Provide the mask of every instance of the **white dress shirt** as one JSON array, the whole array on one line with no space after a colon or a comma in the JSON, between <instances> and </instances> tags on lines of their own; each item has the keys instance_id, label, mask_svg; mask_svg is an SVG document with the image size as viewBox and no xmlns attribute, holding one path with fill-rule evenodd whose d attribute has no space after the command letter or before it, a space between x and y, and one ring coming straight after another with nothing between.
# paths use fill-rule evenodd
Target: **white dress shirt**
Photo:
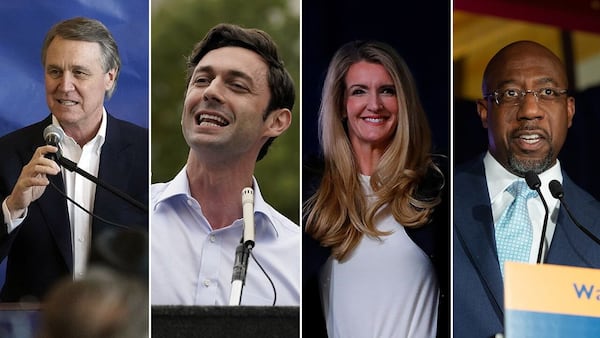
<instances>
[{"instance_id":1,"label":"white dress shirt","mask_svg":"<svg viewBox=\"0 0 600 338\"><path fill-rule=\"evenodd\" d=\"M504 211L510 204L514 198L506 189L511 183L520 178L511 173L495 160L492 155L488 152L485 156L483 161L494 222L496 224ZM546 255L553 236L556 225L560 203L557 199L553 198L549 190L549 182L555 179L562 183L562 174L559 161L557 159L557 163L547 170L539 175L541 183L540 190L548 205L549 213L543 251L542 252L542 262ZM532 227L532 242L529 263L536 263L539 250L545 211L541 198L539 197L528 199L528 211L531 219Z\"/></svg>"},{"instance_id":2,"label":"white dress shirt","mask_svg":"<svg viewBox=\"0 0 600 338\"><path fill-rule=\"evenodd\" d=\"M85 273L92 240L91 233L92 216L87 213L69 201L67 203L71 228L72 249L74 254L74 278L79 279L83 277ZM103 109L102 121L97 135L81 148L74 139L66 135L60 143L63 156L76 163L79 168L97 178L98 174L101 150L105 140L106 130L106 111ZM67 195L77 202L77 203L92 214L94 205L96 188L96 184L90 180L75 172L62 168L62 173L65 185ZM53 116L53 124L59 127L58 123Z\"/></svg>"},{"instance_id":3,"label":"white dress shirt","mask_svg":"<svg viewBox=\"0 0 600 338\"><path fill-rule=\"evenodd\" d=\"M228 305L229 301L233 268L236 248L242 238L243 230L243 219L238 219L228 226L214 231L203 214L201 205L191 196L185 166L171 182L151 184L151 303L155 305ZM255 179L253 179L254 198L255 244L252 253L274 283L276 291L276 305L291 305L298 306L300 302L300 228L265 202ZM241 301L241 305L272 305L274 300L274 291L268 279L250 256Z\"/></svg>"}]
</instances>

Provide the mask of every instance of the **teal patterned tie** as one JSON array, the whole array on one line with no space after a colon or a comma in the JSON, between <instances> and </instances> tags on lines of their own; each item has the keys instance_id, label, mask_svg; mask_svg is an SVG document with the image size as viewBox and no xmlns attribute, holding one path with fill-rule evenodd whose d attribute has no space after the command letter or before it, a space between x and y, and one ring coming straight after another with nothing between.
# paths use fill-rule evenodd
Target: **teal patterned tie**
<instances>
[{"instance_id":1,"label":"teal patterned tie","mask_svg":"<svg viewBox=\"0 0 600 338\"><path fill-rule=\"evenodd\" d=\"M527 199L537 196L537 192L529 188L525 181L520 180L512 183L506 190L516 198L513 201L505 210L495 228L496 244L502 276L504 277L504 262L508 261L527 262L529 261L532 240L532 226L527 207Z\"/></svg>"}]
</instances>

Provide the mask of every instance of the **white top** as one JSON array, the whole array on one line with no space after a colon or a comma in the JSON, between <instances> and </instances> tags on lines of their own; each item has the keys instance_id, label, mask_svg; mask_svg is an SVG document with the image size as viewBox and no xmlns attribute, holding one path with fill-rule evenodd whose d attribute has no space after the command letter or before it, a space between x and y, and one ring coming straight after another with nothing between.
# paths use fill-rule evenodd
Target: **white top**
<instances>
[{"instance_id":1,"label":"white top","mask_svg":"<svg viewBox=\"0 0 600 338\"><path fill-rule=\"evenodd\" d=\"M151 305L229 305L232 275L236 248L243 234L243 219L238 219L228 226L214 231L203 214L201 205L191 196L185 166L173 180L167 183L151 184ZM300 302L300 228L264 201L255 178L253 183L254 195L255 247L251 251L273 282L276 290L276 305L291 305L298 306ZM250 256L241 299L241 305L273 305L274 291L268 279Z\"/></svg>"},{"instance_id":2,"label":"white top","mask_svg":"<svg viewBox=\"0 0 600 338\"><path fill-rule=\"evenodd\" d=\"M433 266L429 258L408 236L403 226L396 222L388 209L384 208L378 215L376 225L379 230L392 230L394 234L383 236L380 240L363 236L359 244L347 260L342 263L330 256L321 273L320 286L329 338L374 337L435 337L437 322L437 311L439 296L438 280ZM363 176L363 188L370 194L369 177Z\"/></svg>"},{"instance_id":3,"label":"white top","mask_svg":"<svg viewBox=\"0 0 600 338\"><path fill-rule=\"evenodd\" d=\"M503 166L498 163L488 151L484 158L485 172L493 216L494 224L498 222L503 212L512 202L514 198L506 189L514 181L520 178L506 170ZM544 197L549 209L549 214L543 251L542 252L542 261L544 261L555 230L560 204L558 200L552 197L548 186L550 181L555 179L562 183L563 179L559 160L549 169L539 175L541 183L540 191ZM542 229L544 221L545 211L541 198L539 197L529 199L527 204L532 226L532 242L529 263L536 263L540 244Z\"/></svg>"}]
</instances>

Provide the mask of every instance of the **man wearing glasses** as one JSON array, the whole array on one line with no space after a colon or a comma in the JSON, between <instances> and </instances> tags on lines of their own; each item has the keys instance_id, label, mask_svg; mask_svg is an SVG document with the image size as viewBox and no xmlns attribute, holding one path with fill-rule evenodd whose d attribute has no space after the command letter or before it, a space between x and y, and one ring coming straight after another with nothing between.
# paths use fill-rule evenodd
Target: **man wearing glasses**
<instances>
[{"instance_id":1,"label":"man wearing glasses","mask_svg":"<svg viewBox=\"0 0 600 338\"><path fill-rule=\"evenodd\" d=\"M600 236L600 203L573 182L562 169L557 157L564 143L575 112L575 98L568 95L568 84L565 66L558 57L545 47L533 41L518 41L505 46L490 61L485 69L482 84L483 98L477 101L477 112L488 135L488 151L454 170L454 229L453 233L454 337L491 337L504 331L503 263L507 261L536 262L565 265L600 268L600 257L598 244L576 226L558 200L551 197L549 182L556 180L562 184L564 195L575 218L596 236ZM546 223L544 203L536 191L529 188L523 179L529 171L535 173L541 181L540 191L547 202L549 216ZM518 213L527 219L514 228L508 216L521 198L518 191L523 191L524 201ZM548 224L543 236L544 223Z\"/></svg>"}]
</instances>

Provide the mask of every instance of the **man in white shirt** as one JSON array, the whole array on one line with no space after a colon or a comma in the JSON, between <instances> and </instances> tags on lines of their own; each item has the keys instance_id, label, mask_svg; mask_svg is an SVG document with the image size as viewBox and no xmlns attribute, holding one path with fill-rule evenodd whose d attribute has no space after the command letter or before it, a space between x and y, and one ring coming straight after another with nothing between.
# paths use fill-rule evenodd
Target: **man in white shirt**
<instances>
[{"instance_id":1,"label":"man in white shirt","mask_svg":"<svg viewBox=\"0 0 600 338\"><path fill-rule=\"evenodd\" d=\"M148 129L118 119L107 113L103 102L113 94L121 65L117 45L112 35L100 21L78 17L59 22L50 29L44 41L42 55L45 76L46 100L51 113L42 121L15 131L0 139L0 147L3 151L3 160L0 166L0 196L3 224L0 228L0 260L8 256L6 279L0 294L0 301L41 301L51 287L62 277L70 275L77 280L85 275L93 240L100 232L116 230L114 224L147 232L148 211L136 209L108 190L98 187L86 178L60 167L56 162L46 157L58 151L57 147L45 144L45 129L51 125L63 135L58 144L64 158L76 163L79 168L141 203L146 204L148 199ZM89 213L99 217L94 219Z\"/></svg>"},{"instance_id":2,"label":"man in white shirt","mask_svg":"<svg viewBox=\"0 0 600 338\"><path fill-rule=\"evenodd\" d=\"M255 246L249 260L240 305L299 305L300 269L300 228L265 202L253 174L257 160L262 159L273 139L285 132L291 123L291 112L295 98L294 83L279 57L276 46L268 34L256 29L246 29L232 24L218 24L195 47L188 59L187 70L187 89L182 111L182 131L190 150L186 165L172 181L151 185L151 210L152 214L151 235L151 304L210 305L227 305L230 301L232 275L236 249L242 237L244 227L241 192L246 186L254 189Z\"/></svg>"}]
</instances>

